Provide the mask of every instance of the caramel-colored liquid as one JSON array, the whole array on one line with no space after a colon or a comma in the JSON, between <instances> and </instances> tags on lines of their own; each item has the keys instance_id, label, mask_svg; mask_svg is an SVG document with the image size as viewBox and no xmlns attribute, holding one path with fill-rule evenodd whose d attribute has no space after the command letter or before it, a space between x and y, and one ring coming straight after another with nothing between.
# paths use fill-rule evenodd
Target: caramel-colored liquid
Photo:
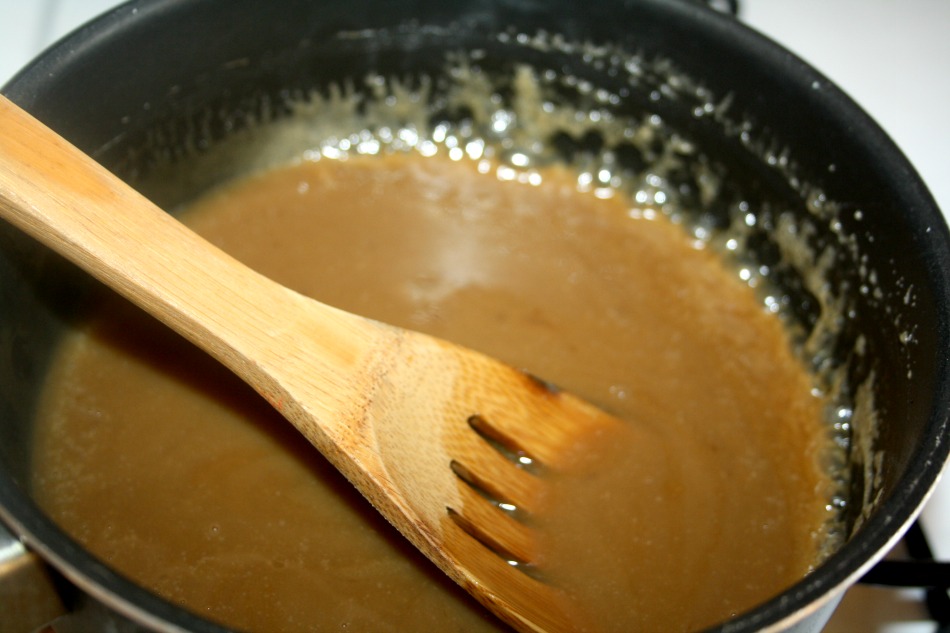
<instances>
[{"instance_id":1,"label":"caramel-colored liquid","mask_svg":"<svg viewBox=\"0 0 950 633\"><path fill-rule=\"evenodd\" d=\"M683 231L665 219L631 218L629 199L580 193L568 171L551 168L539 186L503 181L464 161L398 155L297 164L247 179L200 200L184 217L194 229L255 269L309 296L366 316L424 331L482 350L571 390L630 421L630 435L580 448L577 474L548 473L553 490L540 520L546 574L588 610L584 625L603 630L689 630L713 624L776 594L805 574L817 558L830 483L815 459L825 439L820 407L779 323L711 250L696 247ZM195 613L247 630L492 631L502 626L412 551L279 415L225 370L126 304L110 299L64 346L50 377L36 435L34 488L41 505L74 537L114 568Z\"/></svg>"}]
</instances>

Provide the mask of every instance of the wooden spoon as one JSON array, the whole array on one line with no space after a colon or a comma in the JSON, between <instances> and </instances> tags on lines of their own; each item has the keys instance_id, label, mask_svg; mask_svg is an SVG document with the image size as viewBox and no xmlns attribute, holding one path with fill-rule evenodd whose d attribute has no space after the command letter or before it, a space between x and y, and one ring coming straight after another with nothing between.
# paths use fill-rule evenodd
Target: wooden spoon
<instances>
[{"instance_id":1,"label":"wooden spoon","mask_svg":"<svg viewBox=\"0 0 950 633\"><path fill-rule=\"evenodd\" d=\"M616 421L585 402L483 355L428 336L372 321L308 299L258 274L200 238L7 99L0 97L0 216L75 263L208 352L251 385L309 439L417 548L497 615L520 630L557 631L574 629L559 591L525 572L536 560L533 531L517 518L531 513L544 480L518 463L533 460L552 468L579 437Z\"/></svg>"}]
</instances>

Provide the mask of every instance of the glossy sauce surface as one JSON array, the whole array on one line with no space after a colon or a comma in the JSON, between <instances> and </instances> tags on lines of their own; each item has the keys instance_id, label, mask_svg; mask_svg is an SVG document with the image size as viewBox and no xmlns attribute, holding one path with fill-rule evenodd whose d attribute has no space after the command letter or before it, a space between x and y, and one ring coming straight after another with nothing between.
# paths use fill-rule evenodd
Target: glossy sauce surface
<instances>
[{"instance_id":1,"label":"glossy sauce surface","mask_svg":"<svg viewBox=\"0 0 950 633\"><path fill-rule=\"evenodd\" d=\"M543 571L584 605L591 630L690 630L713 624L767 599L802 577L817 560L831 485L817 458L825 441L821 400L812 395L810 379L793 355L781 325L714 252L695 246L680 227L619 195L604 199L578 191L575 178L560 167L544 171L541 185L503 181L489 164L405 155L301 163L240 181L197 202L184 217L193 228L247 264L306 295L366 316L428 332L489 353L581 395L631 422L631 436L579 449L578 475L551 474L552 492L539 524L545 539ZM248 630L481 631L501 627L403 542L278 415L225 370L122 302L111 297L66 343L51 375L38 425L33 486L42 505L66 530L116 569L198 614Z\"/></svg>"}]
</instances>

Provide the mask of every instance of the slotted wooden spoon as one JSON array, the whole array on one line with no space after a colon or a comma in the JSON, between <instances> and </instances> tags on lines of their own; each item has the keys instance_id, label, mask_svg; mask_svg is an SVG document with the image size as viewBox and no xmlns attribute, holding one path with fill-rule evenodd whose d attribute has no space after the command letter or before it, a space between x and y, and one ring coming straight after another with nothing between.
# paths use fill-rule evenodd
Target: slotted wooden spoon
<instances>
[{"instance_id":1,"label":"slotted wooden spoon","mask_svg":"<svg viewBox=\"0 0 950 633\"><path fill-rule=\"evenodd\" d=\"M525 572L535 560L534 535L517 517L530 513L544 481L496 448L501 444L522 461L533 459L551 468L578 437L616 421L589 404L490 358L434 338L359 317L308 299L254 272L200 238L7 99L0 97L0 216L75 263L211 354L252 386L310 440L417 548L497 615L520 630L557 631L574 629L558 591Z\"/></svg>"}]
</instances>

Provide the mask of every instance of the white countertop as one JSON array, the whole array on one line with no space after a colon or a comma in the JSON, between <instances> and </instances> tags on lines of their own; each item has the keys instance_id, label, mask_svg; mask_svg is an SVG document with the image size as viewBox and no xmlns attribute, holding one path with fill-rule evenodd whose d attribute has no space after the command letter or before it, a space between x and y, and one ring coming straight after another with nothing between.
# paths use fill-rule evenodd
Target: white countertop
<instances>
[{"instance_id":1,"label":"white countertop","mask_svg":"<svg viewBox=\"0 0 950 633\"><path fill-rule=\"evenodd\" d=\"M950 0L739 0L742 19L811 63L859 102L897 142L920 172L946 215L950 212L950 175L945 157L950 144ZM0 85L48 45L91 18L120 3L110 0L0 0ZM830 632L931 633L933 625L924 621L918 593L860 587L851 590L826 630ZM950 561L950 476L946 478L924 510L923 523L938 557Z\"/></svg>"}]
</instances>

